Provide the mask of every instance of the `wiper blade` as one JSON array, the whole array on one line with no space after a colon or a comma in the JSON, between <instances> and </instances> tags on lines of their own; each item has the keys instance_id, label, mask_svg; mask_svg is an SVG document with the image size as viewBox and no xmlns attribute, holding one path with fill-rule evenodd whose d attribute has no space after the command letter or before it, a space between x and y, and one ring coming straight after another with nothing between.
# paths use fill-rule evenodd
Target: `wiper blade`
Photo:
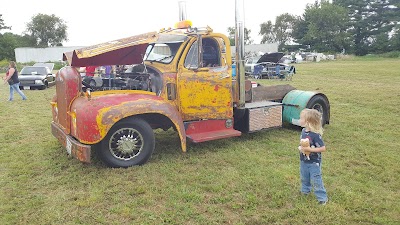
<instances>
[{"instance_id":1,"label":"wiper blade","mask_svg":"<svg viewBox=\"0 0 400 225\"><path fill-rule=\"evenodd\" d=\"M157 61L162 61L171 57L173 57L173 55L168 55L170 56L165 56L157 59L151 60L145 60L148 61L152 62Z\"/></svg>"}]
</instances>

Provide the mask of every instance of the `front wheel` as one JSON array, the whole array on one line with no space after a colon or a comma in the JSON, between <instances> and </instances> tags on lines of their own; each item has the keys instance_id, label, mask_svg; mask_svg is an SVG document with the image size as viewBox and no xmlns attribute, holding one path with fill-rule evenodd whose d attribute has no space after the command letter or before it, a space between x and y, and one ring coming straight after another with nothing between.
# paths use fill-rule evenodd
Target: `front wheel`
<instances>
[{"instance_id":1,"label":"front wheel","mask_svg":"<svg viewBox=\"0 0 400 225\"><path fill-rule=\"evenodd\" d=\"M312 109L316 109L318 111L322 114L322 125L329 124L330 110L329 102L328 101L326 97L322 95L316 95L312 97L307 104L306 108Z\"/></svg>"},{"instance_id":2,"label":"front wheel","mask_svg":"<svg viewBox=\"0 0 400 225\"><path fill-rule=\"evenodd\" d=\"M47 84L47 83L43 85L38 88L40 90L44 90L48 87Z\"/></svg>"},{"instance_id":3,"label":"front wheel","mask_svg":"<svg viewBox=\"0 0 400 225\"><path fill-rule=\"evenodd\" d=\"M155 147L155 143L154 132L148 123L142 119L138 118L130 118L119 122L113 126L104 139L100 143L98 151L99 158L110 167L128 167L136 165L141 165L147 162L151 155Z\"/></svg>"}]
</instances>

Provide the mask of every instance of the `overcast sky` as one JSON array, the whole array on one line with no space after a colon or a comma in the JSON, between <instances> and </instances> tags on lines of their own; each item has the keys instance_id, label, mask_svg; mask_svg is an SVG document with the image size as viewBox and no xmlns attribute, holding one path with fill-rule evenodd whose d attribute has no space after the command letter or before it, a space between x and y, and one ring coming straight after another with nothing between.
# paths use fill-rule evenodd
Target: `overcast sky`
<instances>
[{"instance_id":1,"label":"overcast sky","mask_svg":"<svg viewBox=\"0 0 400 225\"><path fill-rule=\"evenodd\" d=\"M153 31L157 31L162 28L173 27L179 18L178 0L151 0L133 1L121 0L103 1L73 0L64 1L44 0L29 1L23 0L13 0L8 3L9 7L0 10L5 26L12 26L11 30L2 30L2 33L9 32L20 35L25 31L27 23L31 21L32 17L40 13L49 15L53 14L65 21L67 25L68 41L64 42L64 46L85 46L92 45ZM276 16L285 13L296 15L302 15L307 4L314 3L316 0L244 0L244 11L245 27L251 30L250 37L258 44L262 38L258 35L260 28L260 24L269 20L275 21ZM235 0L186 0L187 18L192 21L194 27L203 27L209 25L216 32L227 34L227 28L235 25Z\"/></svg>"}]
</instances>

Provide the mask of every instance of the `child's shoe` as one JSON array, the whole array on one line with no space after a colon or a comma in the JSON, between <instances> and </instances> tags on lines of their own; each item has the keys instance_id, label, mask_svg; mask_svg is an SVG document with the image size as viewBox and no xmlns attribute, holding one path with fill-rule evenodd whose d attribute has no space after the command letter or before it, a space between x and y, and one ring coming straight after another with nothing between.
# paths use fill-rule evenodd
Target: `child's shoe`
<instances>
[{"instance_id":1,"label":"child's shoe","mask_svg":"<svg viewBox=\"0 0 400 225\"><path fill-rule=\"evenodd\" d=\"M324 201L319 201L319 205L326 205L328 201L328 200Z\"/></svg>"}]
</instances>

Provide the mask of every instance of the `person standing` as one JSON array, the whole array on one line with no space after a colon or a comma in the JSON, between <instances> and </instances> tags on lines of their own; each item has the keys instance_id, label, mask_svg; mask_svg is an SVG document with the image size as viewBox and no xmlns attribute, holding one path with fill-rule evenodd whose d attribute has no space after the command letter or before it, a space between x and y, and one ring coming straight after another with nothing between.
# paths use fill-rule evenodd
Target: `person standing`
<instances>
[{"instance_id":1,"label":"person standing","mask_svg":"<svg viewBox=\"0 0 400 225\"><path fill-rule=\"evenodd\" d=\"M8 83L10 87L10 94L8 102L9 101L13 101L14 93L15 90L22 98L22 100L27 100L27 98L24 94L19 88L20 80L19 82L18 75L18 71L16 67L16 63L14 61L10 61L9 66L9 68L6 73L6 77L4 79L4 83L8 82Z\"/></svg>"},{"instance_id":2,"label":"person standing","mask_svg":"<svg viewBox=\"0 0 400 225\"><path fill-rule=\"evenodd\" d=\"M86 74L86 76L88 76L93 77L95 73L96 67L97 66L86 66L85 70Z\"/></svg>"},{"instance_id":3,"label":"person standing","mask_svg":"<svg viewBox=\"0 0 400 225\"><path fill-rule=\"evenodd\" d=\"M302 143L307 138L307 146L303 146L301 145L298 147L300 152L300 168L301 188L301 192L303 195L307 195L311 193L312 187L314 187L314 193L320 205L324 205L327 203L328 199L326 190L323 183L321 166L322 160L322 152L326 151L326 147L322 138L323 131L322 126L322 114L314 109L305 109L301 111L299 124L303 127L300 138Z\"/></svg>"},{"instance_id":4,"label":"person standing","mask_svg":"<svg viewBox=\"0 0 400 225\"><path fill-rule=\"evenodd\" d=\"M104 73L105 71L104 77L109 78L111 77L112 71L113 69L111 65L105 65L104 68Z\"/></svg>"},{"instance_id":5,"label":"person standing","mask_svg":"<svg viewBox=\"0 0 400 225\"><path fill-rule=\"evenodd\" d=\"M111 65L105 65L103 66L104 70L104 74L103 77L108 79L108 88L112 89L111 88L111 83L112 85L111 78L113 76L111 76L113 68Z\"/></svg>"}]
</instances>

